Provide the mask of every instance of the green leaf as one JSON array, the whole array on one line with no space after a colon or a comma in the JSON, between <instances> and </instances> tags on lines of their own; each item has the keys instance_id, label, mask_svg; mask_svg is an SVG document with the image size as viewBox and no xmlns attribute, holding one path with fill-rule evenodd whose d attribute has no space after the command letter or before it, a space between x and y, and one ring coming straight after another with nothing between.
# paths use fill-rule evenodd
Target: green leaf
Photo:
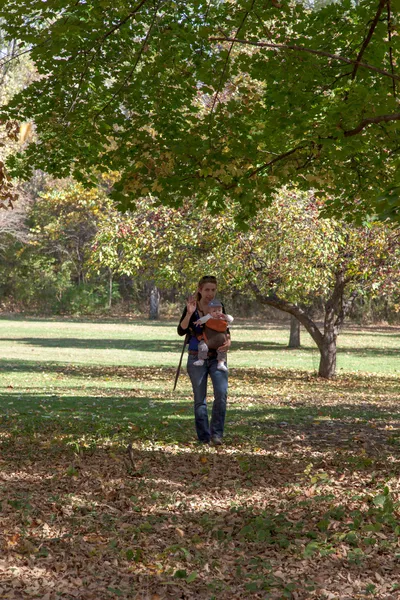
<instances>
[{"instance_id":1,"label":"green leaf","mask_svg":"<svg viewBox=\"0 0 400 600\"><path fill-rule=\"evenodd\" d=\"M187 571L183 569L184 570L179 570L175 571L174 576L174 578L183 579L187 579L188 575L187 576Z\"/></svg>"},{"instance_id":2,"label":"green leaf","mask_svg":"<svg viewBox=\"0 0 400 600\"><path fill-rule=\"evenodd\" d=\"M384 507L382 506L384 506L387 499L387 498L386 494L382 494L375 496L373 499L373 504L376 506Z\"/></svg>"},{"instance_id":3,"label":"green leaf","mask_svg":"<svg viewBox=\"0 0 400 600\"><path fill-rule=\"evenodd\" d=\"M308 543L305 548L303 554L306 558L313 556L319 549L319 543L314 541L309 543Z\"/></svg>"}]
</instances>

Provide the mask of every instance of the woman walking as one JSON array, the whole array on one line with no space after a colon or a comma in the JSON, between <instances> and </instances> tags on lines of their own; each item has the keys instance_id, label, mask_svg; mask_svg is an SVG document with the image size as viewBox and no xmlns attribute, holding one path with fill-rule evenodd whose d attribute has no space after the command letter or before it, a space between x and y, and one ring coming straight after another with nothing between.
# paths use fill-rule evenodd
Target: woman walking
<instances>
[{"instance_id":1,"label":"woman walking","mask_svg":"<svg viewBox=\"0 0 400 600\"><path fill-rule=\"evenodd\" d=\"M201 366L193 365L198 359L198 346L202 333L203 325L195 325L196 321L207 315L209 302L215 298L217 289L217 279L213 276L203 276L199 282L196 296L189 296L178 326L178 334L182 336L188 334L189 338L189 345L187 367L187 371L191 381L194 395L194 404L195 424L198 438L201 443L210 443L221 446L223 437L227 399L228 379L228 371L218 369L217 350L209 350L207 358ZM207 389L208 377L210 377L213 387L214 398L210 423L208 418L207 405ZM228 329L226 343L217 349L220 353L228 350L231 344L230 335ZM225 313L224 306L221 311Z\"/></svg>"}]
</instances>

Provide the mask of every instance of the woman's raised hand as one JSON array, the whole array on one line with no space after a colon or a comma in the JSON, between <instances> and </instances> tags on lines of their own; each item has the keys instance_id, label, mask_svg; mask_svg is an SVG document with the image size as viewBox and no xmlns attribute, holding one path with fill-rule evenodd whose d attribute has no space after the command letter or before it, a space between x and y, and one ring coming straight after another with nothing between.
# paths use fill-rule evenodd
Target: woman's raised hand
<instances>
[{"instance_id":1,"label":"woman's raised hand","mask_svg":"<svg viewBox=\"0 0 400 600\"><path fill-rule=\"evenodd\" d=\"M197 307L196 299L194 295L190 295L187 300L186 305L187 310L187 314L191 316L195 311Z\"/></svg>"}]
</instances>

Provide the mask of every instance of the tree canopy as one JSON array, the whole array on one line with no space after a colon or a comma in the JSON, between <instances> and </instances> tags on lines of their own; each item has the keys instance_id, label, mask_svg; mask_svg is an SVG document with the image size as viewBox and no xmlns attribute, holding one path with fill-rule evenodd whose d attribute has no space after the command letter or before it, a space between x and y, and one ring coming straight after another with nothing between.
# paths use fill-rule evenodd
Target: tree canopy
<instances>
[{"instance_id":1,"label":"tree canopy","mask_svg":"<svg viewBox=\"0 0 400 600\"><path fill-rule=\"evenodd\" d=\"M3 118L35 122L38 138L8 161L12 174L28 176L33 168L41 168L57 176L70 175L85 181L93 177L93 169L118 171L121 177L114 192L123 207L133 206L134 198L151 192L165 204L177 204L194 195L217 211L229 196L241 202L243 216L251 214L277 189L287 182L326 193L334 210L353 215L377 212L381 215L399 219L400 153L398 86L400 75L397 68L399 50L398 5L394 0L339 1L319 8L288 0L259 0L163 2L159 0L49 0L4 0L0 10L5 38L20 40L20 52L29 52L41 76L3 107Z\"/></svg>"}]
</instances>

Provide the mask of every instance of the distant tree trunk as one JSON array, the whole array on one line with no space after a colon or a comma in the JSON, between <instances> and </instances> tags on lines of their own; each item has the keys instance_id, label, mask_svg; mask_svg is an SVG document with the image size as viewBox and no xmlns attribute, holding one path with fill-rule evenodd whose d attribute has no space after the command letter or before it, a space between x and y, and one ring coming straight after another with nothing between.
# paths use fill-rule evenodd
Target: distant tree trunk
<instances>
[{"instance_id":1,"label":"distant tree trunk","mask_svg":"<svg viewBox=\"0 0 400 600\"><path fill-rule=\"evenodd\" d=\"M300 346L300 323L298 319L293 315L291 315L290 326L290 335L288 347L291 348L299 348Z\"/></svg>"},{"instance_id":2,"label":"distant tree trunk","mask_svg":"<svg viewBox=\"0 0 400 600\"><path fill-rule=\"evenodd\" d=\"M113 280L113 276L112 271L113 270L109 269L109 273L108 290L108 308L111 309L112 303L112 298Z\"/></svg>"},{"instance_id":3,"label":"distant tree trunk","mask_svg":"<svg viewBox=\"0 0 400 600\"><path fill-rule=\"evenodd\" d=\"M150 302L149 319L152 320L158 320L159 318L160 293L157 287L153 284L151 288L150 295Z\"/></svg>"}]
</instances>

